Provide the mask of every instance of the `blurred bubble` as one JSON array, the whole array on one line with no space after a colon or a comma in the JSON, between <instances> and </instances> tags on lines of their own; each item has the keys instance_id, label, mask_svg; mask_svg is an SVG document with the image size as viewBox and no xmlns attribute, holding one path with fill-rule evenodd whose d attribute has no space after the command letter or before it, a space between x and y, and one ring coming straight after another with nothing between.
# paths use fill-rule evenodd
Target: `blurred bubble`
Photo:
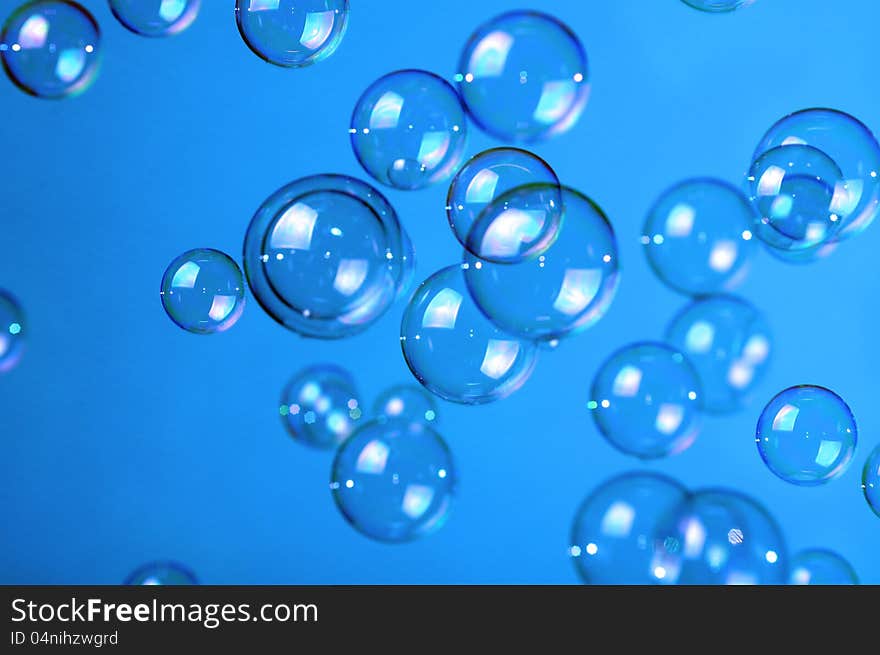
<instances>
[{"instance_id":1,"label":"blurred bubble","mask_svg":"<svg viewBox=\"0 0 880 655\"><path fill-rule=\"evenodd\" d=\"M772 347L771 334L763 314L746 301L732 296L716 295L694 300L672 319L666 330L666 342L686 355L699 376L701 389L700 404L702 409L715 413L728 413L740 408L763 377L768 366Z\"/></svg>"},{"instance_id":2,"label":"blurred bubble","mask_svg":"<svg viewBox=\"0 0 880 655\"><path fill-rule=\"evenodd\" d=\"M261 306L280 324L305 336L328 339L346 337L364 330L386 311L401 288L412 276L412 245L390 204L376 189L356 179L338 175L318 175L300 179L281 188L266 200L257 211L247 230L244 247L244 265L249 285Z\"/></svg>"},{"instance_id":3,"label":"blurred bubble","mask_svg":"<svg viewBox=\"0 0 880 655\"><path fill-rule=\"evenodd\" d=\"M691 295L709 294L732 289L743 279L756 247L751 230L754 214L754 210L742 192L723 181L707 178L699 178L681 182L664 192L648 213L641 240L644 245L649 264L660 279L674 290Z\"/></svg>"},{"instance_id":4,"label":"blurred bubble","mask_svg":"<svg viewBox=\"0 0 880 655\"><path fill-rule=\"evenodd\" d=\"M866 500L869 506L878 517L880 517L880 446L877 446L870 454L865 463L862 473L862 489Z\"/></svg>"},{"instance_id":5,"label":"blurred bubble","mask_svg":"<svg viewBox=\"0 0 880 655\"><path fill-rule=\"evenodd\" d=\"M190 570L175 562L154 562L144 565L136 570L125 580L124 585L195 585L199 584L195 576Z\"/></svg>"},{"instance_id":6,"label":"blurred bubble","mask_svg":"<svg viewBox=\"0 0 880 655\"><path fill-rule=\"evenodd\" d=\"M385 75L370 86L359 99L352 113L350 131L352 147L359 162L370 175L383 184L403 190L414 190L448 179L456 170L463 159L466 142L466 125L463 107L457 93L449 83L432 73L419 70L402 70Z\"/></svg>"},{"instance_id":7,"label":"blurred bubble","mask_svg":"<svg viewBox=\"0 0 880 655\"><path fill-rule=\"evenodd\" d=\"M857 441L857 429L854 416L845 402L831 390L814 385L801 385L786 389L775 396L763 410L757 423L756 442L761 457L769 469L780 478L795 485L812 486L823 484L839 476L847 469L854 453Z\"/></svg>"},{"instance_id":8,"label":"blurred bubble","mask_svg":"<svg viewBox=\"0 0 880 655\"><path fill-rule=\"evenodd\" d=\"M199 11L201 0L110 0L109 4L112 12L119 22L129 30L137 34L149 37L162 37L177 34L189 27L197 17Z\"/></svg>"},{"instance_id":9,"label":"blurred bubble","mask_svg":"<svg viewBox=\"0 0 880 655\"><path fill-rule=\"evenodd\" d=\"M448 517L456 482L456 475L451 455L443 439L432 429L422 424L397 421L372 421L363 425L338 450L332 468L330 488L338 508L349 523L365 536L384 542L405 542L424 536L440 528Z\"/></svg>"},{"instance_id":10,"label":"blurred bubble","mask_svg":"<svg viewBox=\"0 0 880 655\"><path fill-rule=\"evenodd\" d=\"M373 413L376 417L392 420L430 424L436 423L437 417L437 405L434 396L421 387L414 385L397 385L383 391L376 399L373 406Z\"/></svg>"},{"instance_id":11,"label":"blurred bubble","mask_svg":"<svg viewBox=\"0 0 880 655\"><path fill-rule=\"evenodd\" d=\"M642 342L627 346L613 353L601 366L592 384L591 399L588 404L598 429L614 447L623 452L644 459L652 459L682 452L692 444L698 434L700 419L700 386L697 374L691 363L679 352L661 343Z\"/></svg>"},{"instance_id":12,"label":"blurred bubble","mask_svg":"<svg viewBox=\"0 0 880 655\"><path fill-rule=\"evenodd\" d=\"M880 146L869 129L854 117L834 109L814 108L799 111L782 118L769 129L755 150L752 160L756 160L772 148L796 144L810 146L824 153L842 171L842 185L835 188L835 208L839 207L842 224L833 238L839 241L848 238L864 230L874 220L880 203Z\"/></svg>"},{"instance_id":13,"label":"blurred bubble","mask_svg":"<svg viewBox=\"0 0 880 655\"><path fill-rule=\"evenodd\" d=\"M680 483L664 475L643 472L623 474L607 481L596 489L584 500L575 517L569 551L581 578L585 584L610 585L630 584L641 585L657 583L657 577L653 571L654 535L659 521L679 506L686 499L687 491Z\"/></svg>"},{"instance_id":14,"label":"blurred bubble","mask_svg":"<svg viewBox=\"0 0 880 655\"><path fill-rule=\"evenodd\" d=\"M507 332L535 341L553 341L585 329L594 324L608 311L617 289L619 268L617 246L613 229L601 209L588 198L574 189L562 187L563 213L555 240L542 254L531 256L518 263L501 264L484 261L466 251L464 255L466 284L476 304L491 321ZM500 203L510 199L518 207L528 206L530 200L522 197L541 193L542 185L531 185L514 190L498 199Z\"/></svg>"},{"instance_id":15,"label":"blurred bubble","mask_svg":"<svg viewBox=\"0 0 880 655\"><path fill-rule=\"evenodd\" d=\"M858 577L852 566L842 557L833 551L822 549L812 549L799 552L791 559L791 570L788 584L793 585L859 585Z\"/></svg>"},{"instance_id":16,"label":"blurred bubble","mask_svg":"<svg viewBox=\"0 0 880 655\"><path fill-rule=\"evenodd\" d=\"M468 112L478 126L490 135L505 141L533 142L560 134L577 122L588 99L589 91L587 58L585 50L577 37L568 27L552 16L534 11L512 11L498 16L477 28L464 47L459 62L459 73L456 78Z\"/></svg>"},{"instance_id":17,"label":"blurred bubble","mask_svg":"<svg viewBox=\"0 0 880 655\"><path fill-rule=\"evenodd\" d=\"M286 429L294 439L310 447L321 449L335 448L350 436L362 415L362 408L354 381L348 372L334 365L323 364L308 367L296 374L283 390L279 412Z\"/></svg>"},{"instance_id":18,"label":"blurred bubble","mask_svg":"<svg viewBox=\"0 0 880 655\"><path fill-rule=\"evenodd\" d=\"M10 294L0 289L0 373L7 372L16 366L24 351L26 330L23 310L17 300Z\"/></svg>"},{"instance_id":19,"label":"blurred bubble","mask_svg":"<svg viewBox=\"0 0 880 655\"><path fill-rule=\"evenodd\" d=\"M526 150L504 147L484 151L471 158L457 173L449 188L446 208L448 221L457 240L473 254L484 260L505 263L515 262L543 252L555 240L562 213L562 194L557 175L544 160ZM535 185L533 193L524 193L524 187ZM518 189L523 191L513 194L508 193Z\"/></svg>"},{"instance_id":20,"label":"blurred bubble","mask_svg":"<svg viewBox=\"0 0 880 655\"><path fill-rule=\"evenodd\" d=\"M206 334L225 331L234 325L240 317L245 306L244 281L239 266L225 253L212 249L195 249L186 252L174 259L167 268L162 278L160 295L164 309L173 322L185 330L199 334Z\"/></svg>"},{"instance_id":21,"label":"blurred bubble","mask_svg":"<svg viewBox=\"0 0 880 655\"><path fill-rule=\"evenodd\" d=\"M12 82L25 92L38 97L56 99L79 94L89 87L97 74L100 57L100 33L98 25L90 13L78 3L67 0L37 0L23 4L11 14L4 25L0 45L4 69Z\"/></svg>"},{"instance_id":22,"label":"blurred bubble","mask_svg":"<svg viewBox=\"0 0 880 655\"><path fill-rule=\"evenodd\" d=\"M753 499L732 490L713 489L696 492L659 522L654 539L655 548L652 570L658 583L692 585L778 585L787 583L789 566L785 541L780 529L773 517Z\"/></svg>"},{"instance_id":23,"label":"blurred bubble","mask_svg":"<svg viewBox=\"0 0 880 655\"><path fill-rule=\"evenodd\" d=\"M712 13L720 13L733 11L739 8L745 7L753 4L756 0L681 0L686 4L701 11Z\"/></svg>"},{"instance_id":24,"label":"blurred bubble","mask_svg":"<svg viewBox=\"0 0 880 655\"><path fill-rule=\"evenodd\" d=\"M336 51L346 32L349 15L349 0L236 0L235 15L237 25L243 41L257 56L270 63L283 67L302 68L326 59Z\"/></svg>"},{"instance_id":25,"label":"blurred bubble","mask_svg":"<svg viewBox=\"0 0 880 655\"><path fill-rule=\"evenodd\" d=\"M520 388L532 373L538 351L531 342L506 334L490 322L475 305L467 289L461 267L456 265L442 269L423 282L414 293L404 313L401 326L401 345L406 362L414 376L431 392L447 400L465 404L480 404L504 398Z\"/></svg>"}]
</instances>

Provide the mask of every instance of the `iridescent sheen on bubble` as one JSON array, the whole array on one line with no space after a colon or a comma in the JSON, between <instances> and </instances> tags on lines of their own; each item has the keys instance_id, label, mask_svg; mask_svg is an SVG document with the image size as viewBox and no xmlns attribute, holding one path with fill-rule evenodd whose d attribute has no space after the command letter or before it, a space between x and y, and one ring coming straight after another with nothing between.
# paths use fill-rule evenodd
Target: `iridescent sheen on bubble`
<instances>
[{"instance_id":1,"label":"iridescent sheen on bubble","mask_svg":"<svg viewBox=\"0 0 880 655\"><path fill-rule=\"evenodd\" d=\"M813 486L826 483L842 474L848 467L855 451L858 432L855 419L849 407L837 394L827 388L811 385L801 385L786 389L771 399L760 415L756 430L756 442L760 456L771 471L786 482L802 486Z\"/></svg>"},{"instance_id":2,"label":"iridescent sheen on bubble","mask_svg":"<svg viewBox=\"0 0 880 655\"><path fill-rule=\"evenodd\" d=\"M237 264L225 253L212 249L196 249L185 252L170 263L163 276L160 291L161 301L168 316L180 327L187 331L199 334L206 334L225 331L234 325L241 316L245 303L243 275Z\"/></svg>"},{"instance_id":3,"label":"iridescent sheen on bubble","mask_svg":"<svg viewBox=\"0 0 880 655\"><path fill-rule=\"evenodd\" d=\"M347 439L355 429L362 414L361 404L354 380L348 372L334 365L323 364L306 367L291 379L282 392L279 412L286 429L295 440L313 448L324 449L334 448Z\"/></svg>"},{"instance_id":4,"label":"iridescent sheen on bubble","mask_svg":"<svg viewBox=\"0 0 880 655\"><path fill-rule=\"evenodd\" d=\"M0 289L0 373L4 373L14 368L21 358L25 345L26 328L23 311L19 303L12 295Z\"/></svg>"},{"instance_id":5,"label":"iridescent sheen on bubble","mask_svg":"<svg viewBox=\"0 0 880 655\"><path fill-rule=\"evenodd\" d=\"M564 133L577 122L588 99L589 93L587 55L579 39L566 25L550 15L533 11L512 11L498 16L477 28L464 47L459 62L459 72L456 79L469 114L480 128L495 137L507 141L533 142Z\"/></svg>"},{"instance_id":6,"label":"iridescent sheen on bubble","mask_svg":"<svg viewBox=\"0 0 880 655\"><path fill-rule=\"evenodd\" d=\"M683 485L664 475L645 472L623 474L607 481L593 491L583 502L577 511L572 529L569 552L579 575L585 584L609 585L632 584L637 585L656 584L657 580L652 567L654 555L654 537L658 522L681 504L688 495Z\"/></svg>"},{"instance_id":7,"label":"iridescent sheen on bubble","mask_svg":"<svg viewBox=\"0 0 880 655\"><path fill-rule=\"evenodd\" d=\"M386 185L404 190L419 189L447 179L457 170L463 159L466 142L466 126L464 110L457 93L449 83L432 73L419 70L401 70L386 75L374 82L360 97L353 111L349 130L354 153L361 165L373 178Z\"/></svg>"},{"instance_id":8,"label":"iridescent sheen on bubble","mask_svg":"<svg viewBox=\"0 0 880 655\"><path fill-rule=\"evenodd\" d=\"M853 568L845 559L835 552L824 549L812 549L799 552L791 559L791 570L788 584L793 585L859 585L858 576Z\"/></svg>"},{"instance_id":9,"label":"iridescent sheen on bubble","mask_svg":"<svg viewBox=\"0 0 880 655\"><path fill-rule=\"evenodd\" d=\"M863 468L861 486L866 500L869 506L876 515L880 518L880 446L877 446L870 454L867 459Z\"/></svg>"},{"instance_id":10,"label":"iridescent sheen on bubble","mask_svg":"<svg viewBox=\"0 0 880 655\"><path fill-rule=\"evenodd\" d=\"M765 374L769 363L772 346L771 334L764 315L748 302L735 296L715 295L694 300L673 318L666 330L666 341L685 355L693 365L699 377L702 390L700 401L702 409L715 413L729 413L741 407Z\"/></svg>"},{"instance_id":11,"label":"iridescent sheen on bubble","mask_svg":"<svg viewBox=\"0 0 880 655\"><path fill-rule=\"evenodd\" d=\"M538 351L531 342L504 332L490 322L475 304L468 291L460 265L443 268L423 282L414 293L404 313L401 325L401 346L406 363L417 380L433 393L447 400L465 404L480 404L506 397L521 387L532 373Z\"/></svg>"},{"instance_id":12,"label":"iridescent sheen on bubble","mask_svg":"<svg viewBox=\"0 0 880 655\"><path fill-rule=\"evenodd\" d=\"M672 187L663 193L648 213L641 238L650 265L659 279L676 291L691 295L709 294L732 289L743 279L756 247L751 228L755 211L743 193L728 183L710 178L689 179Z\"/></svg>"},{"instance_id":13,"label":"iridescent sheen on bubble","mask_svg":"<svg viewBox=\"0 0 880 655\"><path fill-rule=\"evenodd\" d=\"M160 585L175 586L186 585L195 585L199 584L194 574L187 568L177 563L168 561L161 561L147 564L137 569L129 575L123 584L128 585L147 586Z\"/></svg>"},{"instance_id":14,"label":"iridescent sheen on bubble","mask_svg":"<svg viewBox=\"0 0 880 655\"><path fill-rule=\"evenodd\" d=\"M681 352L660 343L642 342L627 346L613 353L601 366L593 381L588 407L601 434L619 451L644 459L652 459L682 452L693 443L699 430L701 389L696 370Z\"/></svg>"},{"instance_id":15,"label":"iridescent sheen on bubble","mask_svg":"<svg viewBox=\"0 0 880 655\"><path fill-rule=\"evenodd\" d=\"M338 509L352 526L367 537L384 542L406 542L429 534L440 528L448 518L456 483L456 474L451 454L441 436L423 423L393 421L372 421L363 425L338 449L332 468L330 488Z\"/></svg>"},{"instance_id":16,"label":"iridescent sheen on bubble","mask_svg":"<svg viewBox=\"0 0 880 655\"><path fill-rule=\"evenodd\" d=\"M507 332L532 340L549 342L583 330L596 323L608 310L616 292L619 276L618 250L613 229L604 213L593 201L574 189L562 187L563 214L556 237L546 250L516 263L499 264L481 260L468 251L464 252L465 272L468 288L476 304L491 321ZM500 197L498 202L510 202L514 207L529 207L534 197L541 204L546 185L529 185L514 190Z\"/></svg>"},{"instance_id":17,"label":"iridescent sheen on bubble","mask_svg":"<svg viewBox=\"0 0 880 655\"><path fill-rule=\"evenodd\" d=\"M710 13L719 13L730 12L742 7L752 5L756 0L681 0L686 4L698 10Z\"/></svg>"},{"instance_id":18,"label":"iridescent sheen on bubble","mask_svg":"<svg viewBox=\"0 0 880 655\"><path fill-rule=\"evenodd\" d=\"M798 111L781 119L771 127L761 140L752 157L753 162L772 148L793 144L810 146L819 150L832 160L841 171L843 184L834 191L839 197L836 202L841 208L842 225L832 239L843 240L861 232L874 220L880 206L880 145L869 129L856 118L838 110L822 108L815 108Z\"/></svg>"},{"instance_id":19,"label":"iridescent sheen on bubble","mask_svg":"<svg viewBox=\"0 0 880 655\"><path fill-rule=\"evenodd\" d=\"M235 17L240 34L246 45L258 56L268 62L282 67L301 68L326 59L336 51L343 39L347 28L349 15L349 0L236 0Z\"/></svg>"},{"instance_id":20,"label":"iridescent sheen on bubble","mask_svg":"<svg viewBox=\"0 0 880 655\"><path fill-rule=\"evenodd\" d=\"M338 175L320 175L300 179L281 188L266 200L257 211L246 233L244 248L244 265L249 285L261 306L280 324L305 336L328 339L346 337L364 330L383 314L412 275L412 244L399 222L392 206L375 188L356 179Z\"/></svg>"},{"instance_id":21,"label":"iridescent sheen on bubble","mask_svg":"<svg viewBox=\"0 0 880 655\"><path fill-rule=\"evenodd\" d=\"M437 420L437 404L433 395L429 393L423 388L416 385L397 385L383 391L376 399L373 406L373 413L376 417L388 420L401 420L407 422L416 422L428 424L435 424Z\"/></svg>"},{"instance_id":22,"label":"iridescent sheen on bubble","mask_svg":"<svg viewBox=\"0 0 880 655\"><path fill-rule=\"evenodd\" d=\"M559 181L555 173L544 160L530 152L516 148L505 147L491 149L475 155L459 170L449 187L446 210L449 223L457 240L473 254L484 260L505 263L512 263L543 252L555 241L562 214L562 194ZM532 194L510 192L531 185L538 185Z\"/></svg>"},{"instance_id":23,"label":"iridescent sheen on bubble","mask_svg":"<svg viewBox=\"0 0 880 655\"><path fill-rule=\"evenodd\" d=\"M68 0L35 0L22 5L11 14L4 25L0 43L0 53L5 71L13 83L26 93L43 98L56 99L79 94L90 86L97 74L100 57L100 33L98 25L90 13L78 3Z\"/></svg>"},{"instance_id":24,"label":"iridescent sheen on bubble","mask_svg":"<svg viewBox=\"0 0 880 655\"><path fill-rule=\"evenodd\" d=\"M196 18L200 9L201 0L109 0L110 7L114 15L123 26L137 34L149 37L162 37L180 33L190 26Z\"/></svg>"}]
</instances>

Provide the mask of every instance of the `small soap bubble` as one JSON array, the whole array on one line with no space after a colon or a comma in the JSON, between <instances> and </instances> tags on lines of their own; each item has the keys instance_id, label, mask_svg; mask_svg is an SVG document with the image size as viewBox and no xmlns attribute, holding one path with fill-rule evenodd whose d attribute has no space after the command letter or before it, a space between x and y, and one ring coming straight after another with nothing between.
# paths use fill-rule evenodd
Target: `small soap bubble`
<instances>
[{"instance_id":1,"label":"small soap bubble","mask_svg":"<svg viewBox=\"0 0 880 655\"><path fill-rule=\"evenodd\" d=\"M812 549L799 552L791 559L791 569L788 584L793 585L859 585L858 576L853 568L845 559L835 552L824 549Z\"/></svg>"},{"instance_id":2,"label":"small soap bubble","mask_svg":"<svg viewBox=\"0 0 880 655\"><path fill-rule=\"evenodd\" d=\"M347 371L334 365L323 364L306 367L291 379L282 392L279 412L286 429L296 441L317 449L332 449L347 439L355 429L362 414L360 398L353 379Z\"/></svg>"},{"instance_id":3,"label":"small soap bubble","mask_svg":"<svg viewBox=\"0 0 880 655\"><path fill-rule=\"evenodd\" d=\"M681 0L686 4L698 10L710 13L721 13L730 12L742 7L746 7L754 3L756 0Z\"/></svg>"},{"instance_id":4,"label":"small soap bubble","mask_svg":"<svg viewBox=\"0 0 880 655\"><path fill-rule=\"evenodd\" d=\"M180 564L174 562L162 561L147 564L139 568L129 575L123 584L139 586L168 585L195 585L199 584L195 575L188 569Z\"/></svg>"},{"instance_id":5,"label":"small soap bubble","mask_svg":"<svg viewBox=\"0 0 880 655\"><path fill-rule=\"evenodd\" d=\"M143 36L152 37L162 37L177 34L183 31L191 25L198 15L201 0L110 0L109 4L112 12L119 22L130 31Z\"/></svg>"},{"instance_id":6,"label":"small soap bubble","mask_svg":"<svg viewBox=\"0 0 880 655\"><path fill-rule=\"evenodd\" d=\"M863 468L862 475L862 489L866 500L869 506L876 515L880 518L880 446L877 446L871 453L867 459Z\"/></svg>"},{"instance_id":7,"label":"small soap bubble","mask_svg":"<svg viewBox=\"0 0 880 655\"><path fill-rule=\"evenodd\" d=\"M0 373L7 372L14 368L20 360L25 347L25 338L26 334L24 314L17 299L7 292L0 289Z\"/></svg>"}]
</instances>

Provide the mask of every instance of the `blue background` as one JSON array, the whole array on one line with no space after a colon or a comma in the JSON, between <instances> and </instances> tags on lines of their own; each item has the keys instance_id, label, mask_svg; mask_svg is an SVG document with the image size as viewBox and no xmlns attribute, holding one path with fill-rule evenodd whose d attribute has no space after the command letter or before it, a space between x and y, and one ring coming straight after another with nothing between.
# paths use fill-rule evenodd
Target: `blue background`
<instances>
[{"instance_id":1,"label":"blue background","mask_svg":"<svg viewBox=\"0 0 880 655\"><path fill-rule=\"evenodd\" d=\"M576 576L566 551L571 517L583 497L603 480L624 470L646 468L671 474L690 486L729 485L760 498L783 525L791 549L830 547L848 558L865 582L880 583L880 520L869 511L859 488L860 470L870 449L880 442L876 338L880 226L874 226L824 261L805 267L782 264L761 251L739 292L766 312L775 334L774 362L754 401L737 415L708 419L696 444L679 456L645 465L613 450L598 434L586 408L590 381L605 355L630 341L661 337L667 320L687 302L652 276L638 242L645 211L664 188L688 176L716 175L738 183L765 128L785 113L812 106L840 107L880 130L875 56L880 4L872 0L764 0L730 15L704 15L675 0L534 2L567 22L583 41L590 58L593 94L582 119L569 133L535 148L567 183L589 194L606 210L618 234L623 271L620 291L605 320L544 356L526 386L507 400L477 409L442 403L439 427L457 458L460 480L458 503L445 529L419 542L397 546L375 544L351 529L336 511L327 486L332 453L311 451L287 438L276 411L279 390L295 371L314 362L337 362L353 371L367 404L385 386L411 379L398 347L401 301L365 334L339 342L304 341L273 322L252 299L234 330L208 338L185 333L164 316L158 292L161 275L171 258L192 247L218 247L240 260L244 230L255 209L274 189L300 176L331 171L367 178L352 156L347 129L351 110L362 89L385 72L414 66L452 78L461 48L475 26L516 4L498 0L354 1L348 33L334 57L303 71L266 65L244 46L235 27L232 0L206 0L193 27L179 36L151 41L123 30L102 0L83 0L103 27L103 68L95 85L80 97L52 103L29 97L0 79L0 285L17 294L27 311L28 351L18 367L0 379L0 583L116 583L145 561L170 557L191 566L205 583L575 583ZM755 451L754 426L762 405L776 392L798 382L827 385L845 397L859 420L860 442L852 466L841 478L819 488L798 488L773 477ZM421 192L386 191L416 243L419 281L460 256L444 215L445 184ZM499 143L471 129L469 155ZM5 15L19 2L0 0Z\"/></svg>"}]
</instances>

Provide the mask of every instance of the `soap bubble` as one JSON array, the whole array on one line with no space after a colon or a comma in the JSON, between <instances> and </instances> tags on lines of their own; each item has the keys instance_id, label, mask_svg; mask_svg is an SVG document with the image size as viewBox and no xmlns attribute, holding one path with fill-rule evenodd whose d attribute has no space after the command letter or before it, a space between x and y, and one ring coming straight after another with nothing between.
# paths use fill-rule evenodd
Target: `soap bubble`
<instances>
[{"instance_id":1,"label":"soap bubble","mask_svg":"<svg viewBox=\"0 0 880 655\"><path fill-rule=\"evenodd\" d=\"M795 485L812 486L823 484L839 476L847 469L854 453L857 441L857 429L854 416L845 402L831 390L814 385L801 385L786 389L775 396L763 410L757 423L756 440L759 453L769 469L780 478Z\"/></svg>"},{"instance_id":2,"label":"soap bubble","mask_svg":"<svg viewBox=\"0 0 880 655\"><path fill-rule=\"evenodd\" d=\"M633 584L640 585L657 583L657 578L652 569L654 546L654 535L659 521L679 506L686 498L687 492L681 484L670 478L659 474L643 472L623 474L607 481L596 489L583 502L576 514L572 530L570 552L580 577L585 584Z\"/></svg>"},{"instance_id":3,"label":"soap bubble","mask_svg":"<svg viewBox=\"0 0 880 655\"><path fill-rule=\"evenodd\" d=\"M739 8L745 7L753 4L755 0L681 0L686 4L701 11L712 13L720 13L733 11Z\"/></svg>"},{"instance_id":4,"label":"soap bubble","mask_svg":"<svg viewBox=\"0 0 880 655\"><path fill-rule=\"evenodd\" d=\"M349 0L236 0L235 9L236 22L243 41L256 55L268 62L279 66L295 68L305 67L328 58L335 52L345 35L349 16Z\"/></svg>"},{"instance_id":5,"label":"soap bubble","mask_svg":"<svg viewBox=\"0 0 880 655\"><path fill-rule=\"evenodd\" d=\"M512 11L498 16L477 28L462 51L456 80L469 114L480 128L495 137L507 141L534 142L566 132L579 119L589 95L587 56L578 38L568 27L552 16L534 11Z\"/></svg>"},{"instance_id":6,"label":"soap bubble","mask_svg":"<svg viewBox=\"0 0 880 655\"><path fill-rule=\"evenodd\" d=\"M788 584L793 585L859 585L858 577L852 566L843 557L832 551L823 549L802 550L791 559L791 570Z\"/></svg>"},{"instance_id":7,"label":"soap bubble","mask_svg":"<svg viewBox=\"0 0 880 655\"><path fill-rule=\"evenodd\" d=\"M772 340L770 331L763 314L745 300L731 296L715 295L694 300L672 319L666 330L666 341L687 356L699 376L702 392L700 399L702 409L716 413L728 413L740 408L763 377L769 364Z\"/></svg>"},{"instance_id":8,"label":"soap bubble","mask_svg":"<svg viewBox=\"0 0 880 655\"><path fill-rule=\"evenodd\" d=\"M198 334L206 334L225 331L234 325L240 317L245 306L244 282L240 268L227 254L213 249L194 249L186 252L174 259L167 268L162 278L160 295L164 309L173 322L183 329Z\"/></svg>"},{"instance_id":9,"label":"soap bubble","mask_svg":"<svg viewBox=\"0 0 880 655\"><path fill-rule=\"evenodd\" d=\"M0 289L0 373L4 373L14 368L21 358L24 350L26 333L24 315L18 301L10 294Z\"/></svg>"},{"instance_id":10,"label":"soap bubble","mask_svg":"<svg viewBox=\"0 0 880 655\"><path fill-rule=\"evenodd\" d=\"M109 4L112 12L119 22L130 31L143 36L152 37L162 37L177 34L189 27L197 17L199 11L201 0L110 0Z\"/></svg>"},{"instance_id":11,"label":"soap bubble","mask_svg":"<svg viewBox=\"0 0 880 655\"><path fill-rule=\"evenodd\" d=\"M68 0L35 0L23 4L11 14L4 25L0 43L0 53L5 71L13 83L26 93L38 97L56 99L79 94L89 87L97 75L100 56L100 33L98 25L90 13L78 3Z\"/></svg>"},{"instance_id":12,"label":"soap bubble","mask_svg":"<svg viewBox=\"0 0 880 655\"><path fill-rule=\"evenodd\" d=\"M148 586L159 585L197 585L198 581L192 572L178 563L161 561L147 564L137 569L127 578L123 584L128 585L144 585Z\"/></svg>"},{"instance_id":13,"label":"soap bubble","mask_svg":"<svg viewBox=\"0 0 880 655\"><path fill-rule=\"evenodd\" d=\"M419 189L449 178L459 166L463 158L466 144L466 127L464 111L457 93L449 83L432 73L419 70L401 70L386 75L375 82L362 94L354 109L349 130L354 153L363 168L374 178L385 185L405 190Z\"/></svg>"},{"instance_id":14,"label":"soap bubble","mask_svg":"<svg viewBox=\"0 0 880 655\"><path fill-rule=\"evenodd\" d=\"M880 518L880 446L877 446L868 457L865 463L862 473L862 489L866 500L869 506L876 515Z\"/></svg>"},{"instance_id":15,"label":"soap bubble","mask_svg":"<svg viewBox=\"0 0 880 655\"><path fill-rule=\"evenodd\" d=\"M359 428L338 450L332 468L330 488L338 508L349 523L365 536L384 542L405 542L424 536L439 529L447 519L453 498L456 476L451 454L442 438L428 426L416 422L388 421L371 421Z\"/></svg>"},{"instance_id":16,"label":"soap bubble","mask_svg":"<svg viewBox=\"0 0 880 655\"><path fill-rule=\"evenodd\" d=\"M279 412L286 429L294 439L310 447L321 449L334 448L347 439L355 429L362 414L359 398L354 381L348 372L334 365L323 364L307 367L295 375L283 390Z\"/></svg>"},{"instance_id":17,"label":"soap bubble","mask_svg":"<svg viewBox=\"0 0 880 655\"><path fill-rule=\"evenodd\" d=\"M376 399L373 406L373 412L375 416L389 420L399 420L407 422L415 422L428 424L435 423L437 419L437 405L434 396L421 387L414 385L397 385L383 391Z\"/></svg>"},{"instance_id":18,"label":"soap bubble","mask_svg":"<svg viewBox=\"0 0 880 655\"><path fill-rule=\"evenodd\" d=\"M401 328L401 345L406 362L414 376L431 392L447 400L465 404L480 404L506 397L521 387L532 373L538 351L531 342L506 334L490 322L476 306L468 292L461 267L456 265L442 269L423 282L414 293L404 313Z\"/></svg>"}]
</instances>

